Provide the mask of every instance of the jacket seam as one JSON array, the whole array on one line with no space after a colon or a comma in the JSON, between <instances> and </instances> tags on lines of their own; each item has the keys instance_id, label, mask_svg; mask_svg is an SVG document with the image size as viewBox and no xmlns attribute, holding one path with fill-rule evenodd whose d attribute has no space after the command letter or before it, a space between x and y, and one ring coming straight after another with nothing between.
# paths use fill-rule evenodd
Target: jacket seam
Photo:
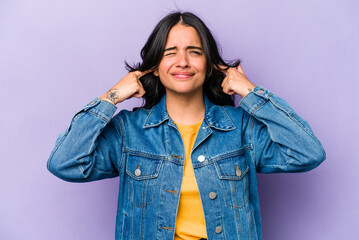
<instances>
[{"instance_id":1,"label":"jacket seam","mask_svg":"<svg viewBox=\"0 0 359 240\"><path fill-rule=\"evenodd\" d=\"M315 142L320 149L323 154L325 155L325 152L321 146L312 134L308 131L307 127L302 124L300 120L296 118L294 114L289 113L286 109L282 108L281 106L276 103L274 99L270 97L270 101L275 107L283 112L287 117L288 118L303 130L311 139L311 140Z\"/></svg>"},{"instance_id":2,"label":"jacket seam","mask_svg":"<svg viewBox=\"0 0 359 240\"><path fill-rule=\"evenodd\" d=\"M126 145L127 144L126 139L125 132L125 127L123 122L121 118L114 117L116 118L113 118L117 123L119 127L120 137L122 141L122 145L120 159L118 163L118 169L117 169L120 174L120 170L124 167L124 163L125 155L124 157Z\"/></svg>"}]
</instances>

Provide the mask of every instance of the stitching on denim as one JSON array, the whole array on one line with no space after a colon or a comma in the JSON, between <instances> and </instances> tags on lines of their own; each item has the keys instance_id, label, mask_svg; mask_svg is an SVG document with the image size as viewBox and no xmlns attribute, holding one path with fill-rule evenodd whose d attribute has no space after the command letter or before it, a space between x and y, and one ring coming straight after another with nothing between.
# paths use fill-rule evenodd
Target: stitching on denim
<instances>
[{"instance_id":1,"label":"stitching on denim","mask_svg":"<svg viewBox=\"0 0 359 240\"><path fill-rule=\"evenodd\" d=\"M238 203L237 194L236 190L237 190L235 182L231 181L230 182L230 188L232 193L231 194L233 199L234 196L234 201L231 202L236 204L235 205L235 206L239 206L240 204Z\"/></svg>"},{"instance_id":2,"label":"stitching on denim","mask_svg":"<svg viewBox=\"0 0 359 240\"><path fill-rule=\"evenodd\" d=\"M241 238L242 236L242 228L240 218L239 208L235 208L235 210L234 211L238 220L238 224L239 226L238 225L240 232L239 230ZM238 233L238 228L237 231Z\"/></svg>"},{"instance_id":3,"label":"stitching on denim","mask_svg":"<svg viewBox=\"0 0 359 240\"><path fill-rule=\"evenodd\" d=\"M143 126L144 128L146 126L148 119L152 112L154 108L155 107L152 107L149 113L148 114L148 115Z\"/></svg>"},{"instance_id":4,"label":"stitching on denim","mask_svg":"<svg viewBox=\"0 0 359 240\"><path fill-rule=\"evenodd\" d=\"M244 154L244 152L251 149L251 146L248 144L246 145L245 146L238 150L223 154L219 156L214 156L216 157L212 158L212 162L217 162L217 161L232 157L234 157Z\"/></svg>"},{"instance_id":5,"label":"stitching on denim","mask_svg":"<svg viewBox=\"0 0 359 240\"><path fill-rule=\"evenodd\" d=\"M288 162L285 163L287 164L279 165L276 164L268 165L259 164L259 167L266 167L275 168L279 168L288 166Z\"/></svg>"},{"instance_id":6,"label":"stitching on denim","mask_svg":"<svg viewBox=\"0 0 359 240\"><path fill-rule=\"evenodd\" d=\"M239 207L234 205L228 204L226 198L227 200L226 193L224 186L225 182L223 181L228 181L229 186L230 184L230 188L231 194L230 194L232 197L232 191L231 182L234 180L220 179L219 177L220 184L223 190L224 196L225 205L228 206L241 209L245 206L248 201L247 197L246 200L244 202L243 206ZM218 174L218 169L216 164L214 164L215 169L216 168ZM240 182L244 180L238 180L240 181L236 181L236 182ZM233 202L233 199L232 200Z\"/></svg>"},{"instance_id":7,"label":"stitching on denim","mask_svg":"<svg viewBox=\"0 0 359 240\"><path fill-rule=\"evenodd\" d=\"M164 155L156 155L149 153L141 151L133 150L130 149L126 147L124 149L125 153L126 151L129 155L143 157L154 159L160 160L164 160L168 159L168 157Z\"/></svg>"},{"instance_id":8,"label":"stitching on denim","mask_svg":"<svg viewBox=\"0 0 359 240\"><path fill-rule=\"evenodd\" d=\"M196 148L197 150L197 147L201 144L212 134L212 130L210 128L209 132L201 142L198 142L196 145L196 142L195 142L191 151L191 156L192 158L192 153ZM196 140L197 140L199 132L198 131L197 136ZM200 129L199 130L200 132Z\"/></svg>"},{"instance_id":9,"label":"stitching on denim","mask_svg":"<svg viewBox=\"0 0 359 240\"><path fill-rule=\"evenodd\" d=\"M125 230L126 232L125 228L127 221L126 222L127 218L127 214L125 213L123 217L122 224L122 234L121 238L122 240L125 239L126 235L125 234ZM117 232L116 235L118 234Z\"/></svg>"},{"instance_id":10,"label":"stitching on denim","mask_svg":"<svg viewBox=\"0 0 359 240\"><path fill-rule=\"evenodd\" d=\"M139 181L153 179L158 178L160 170L164 161L162 160L158 161L158 162L154 173L145 175L137 176L132 173L126 166L126 173L132 178Z\"/></svg>"},{"instance_id":11,"label":"stitching on denim","mask_svg":"<svg viewBox=\"0 0 359 240\"><path fill-rule=\"evenodd\" d=\"M260 103L259 103L252 108L254 110L251 111L251 115L254 115L254 112L261 108L265 103L269 101L269 99L266 99L264 100Z\"/></svg>"},{"instance_id":12,"label":"stitching on denim","mask_svg":"<svg viewBox=\"0 0 359 240\"><path fill-rule=\"evenodd\" d=\"M78 118L84 115L86 113L82 110L76 114L75 115L72 119L71 118L70 124L66 130L65 136L67 136L69 132L70 131L72 126Z\"/></svg>"},{"instance_id":13,"label":"stitching on denim","mask_svg":"<svg viewBox=\"0 0 359 240\"><path fill-rule=\"evenodd\" d=\"M249 171L249 167L248 164L245 170L244 170L240 176L228 175L221 174L223 173L219 171L220 173L220 174L219 178L225 180L239 181L240 180L245 177L245 176ZM216 163L215 165L217 166L218 164Z\"/></svg>"},{"instance_id":14,"label":"stitching on denim","mask_svg":"<svg viewBox=\"0 0 359 240\"><path fill-rule=\"evenodd\" d=\"M184 161L180 162L182 161L177 161L171 158L166 158L164 161L170 162L176 164L177 165L181 165L179 166L184 165Z\"/></svg>"},{"instance_id":15,"label":"stitching on denim","mask_svg":"<svg viewBox=\"0 0 359 240\"><path fill-rule=\"evenodd\" d=\"M134 206L132 206L131 209L131 217L132 215L131 220L131 240L133 240L133 235L134 221Z\"/></svg>"},{"instance_id":16,"label":"stitching on denim","mask_svg":"<svg viewBox=\"0 0 359 240\"><path fill-rule=\"evenodd\" d=\"M134 193L133 181L136 181L132 179L132 190L131 192L133 195L131 199L130 194L128 195L131 203L134 207L141 208L143 208L148 206L152 204L152 202L146 204L140 205L136 205L136 203L134 201L135 196ZM143 195L142 198L143 200ZM146 181L148 181L147 179ZM143 190L143 187L142 188Z\"/></svg>"},{"instance_id":17,"label":"stitching on denim","mask_svg":"<svg viewBox=\"0 0 359 240\"><path fill-rule=\"evenodd\" d=\"M245 200L242 206L238 206L238 204L236 205L231 205L226 203L226 206L232 207L238 209L243 209L244 207L244 205L245 207L248 201L248 198L245 198ZM226 180L229 181L233 181L231 180ZM237 199L236 197L236 201L237 203ZM243 179L242 181L244 181ZM231 190L232 192L232 189Z\"/></svg>"},{"instance_id":18,"label":"stitching on denim","mask_svg":"<svg viewBox=\"0 0 359 240\"><path fill-rule=\"evenodd\" d=\"M247 198L243 204L243 206L241 206L241 207L228 204L225 205L227 206L239 209L243 209L244 207L244 205L245 207L248 202L248 200Z\"/></svg>"},{"instance_id":19,"label":"stitching on denim","mask_svg":"<svg viewBox=\"0 0 359 240\"><path fill-rule=\"evenodd\" d=\"M223 223L222 216L221 205L219 200L219 204L220 208L219 206L220 216L220 220L221 224L223 227L223 228L225 227ZM217 180L213 172L212 168L211 166L210 170L213 178L216 183L216 181ZM219 194L217 183L215 186L216 186L216 189ZM224 240L225 238L225 234L223 234ZM207 228L206 231L206 235L208 236L207 232ZM224 196L224 201L225 199L225 194L223 194ZM224 193L224 188L223 191Z\"/></svg>"},{"instance_id":20,"label":"stitching on denim","mask_svg":"<svg viewBox=\"0 0 359 240\"><path fill-rule=\"evenodd\" d=\"M254 130L255 132L254 127L255 119L252 115L251 117L250 122L250 129L248 130L249 132L249 142L251 143L253 150L251 153L252 157L252 160L255 167L257 168L257 164L256 153L255 154L256 150L256 144L254 142ZM258 164L259 166L259 161Z\"/></svg>"},{"instance_id":21,"label":"stitching on denim","mask_svg":"<svg viewBox=\"0 0 359 240\"><path fill-rule=\"evenodd\" d=\"M140 235L140 239L143 239L143 235L144 221L144 214L145 208L142 208L141 211L141 216ZM143 187L142 199L142 203L143 205L146 201L147 194L145 193L147 192L148 180L145 182L144 183L145 187Z\"/></svg>"},{"instance_id":22,"label":"stitching on denim","mask_svg":"<svg viewBox=\"0 0 359 240\"><path fill-rule=\"evenodd\" d=\"M235 128L236 130L236 128L231 119L225 110L225 109L222 105L221 107L222 109L231 123L234 130Z\"/></svg>"},{"instance_id":23,"label":"stitching on denim","mask_svg":"<svg viewBox=\"0 0 359 240\"><path fill-rule=\"evenodd\" d=\"M196 163L193 166L193 168L197 168L202 167L213 164L214 163L218 161L226 158L240 155L246 151L252 149L252 145L250 144L246 144L248 145L244 145L241 149L231 152L218 156L218 155L213 158L209 158L208 162ZM207 155L208 157L208 154Z\"/></svg>"},{"instance_id":24,"label":"stitching on denim","mask_svg":"<svg viewBox=\"0 0 359 240\"><path fill-rule=\"evenodd\" d=\"M99 117L100 118L105 122L109 122L109 119L106 117L102 116L97 113L94 112L90 110L88 110L88 113L92 114Z\"/></svg>"},{"instance_id":25,"label":"stitching on denim","mask_svg":"<svg viewBox=\"0 0 359 240\"><path fill-rule=\"evenodd\" d=\"M160 168L159 165L162 164L162 160L159 164L158 163L155 171L154 174L150 174L146 175L137 176L130 171L130 170L126 168L126 172L129 176L138 181L141 181L153 179L157 178L159 176L159 172Z\"/></svg>"},{"instance_id":26,"label":"stitching on denim","mask_svg":"<svg viewBox=\"0 0 359 240\"><path fill-rule=\"evenodd\" d=\"M54 148L54 149L50 155L49 160L47 164L48 169L50 169L50 167L52 160L53 156L57 151L59 147L65 139L67 137L65 134L62 139L58 142Z\"/></svg>"},{"instance_id":27,"label":"stitching on denim","mask_svg":"<svg viewBox=\"0 0 359 240\"><path fill-rule=\"evenodd\" d=\"M163 171L162 179L161 179L162 181L160 185L159 201L159 212L160 210L162 191L164 189L162 187L164 179L165 179L166 173L167 164L165 163ZM157 236L158 232L157 230L160 214L161 213L157 214L156 223L156 230L155 239L158 239L158 234Z\"/></svg>"},{"instance_id":28,"label":"stitching on denim","mask_svg":"<svg viewBox=\"0 0 359 240\"><path fill-rule=\"evenodd\" d=\"M286 114L293 122L304 130L316 144L320 147L321 151L321 152L325 154L325 150L324 152L319 141L318 140L311 132L300 120L296 118L295 114L292 114L285 109L281 107L281 106L277 104L273 98L269 98L270 102L277 108L282 111L286 113Z\"/></svg>"},{"instance_id":29,"label":"stitching on denim","mask_svg":"<svg viewBox=\"0 0 359 240\"><path fill-rule=\"evenodd\" d=\"M122 167L124 167L125 161L125 153L124 149L126 148L126 133L124 124L121 118L119 118L115 117L114 119L117 123L119 127L120 136L122 141L122 149L120 158L120 162L118 164L118 172L120 173L121 166Z\"/></svg>"},{"instance_id":30,"label":"stitching on denim","mask_svg":"<svg viewBox=\"0 0 359 240\"><path fill-rule=\"evenodd\" d=\"M90 155L92 159L91 158L93 164L94 159L92 158L94 157L92 153L94 152L95 144L96 146L96 141L93 141L90 147L88 153L87 151L87 155ZM79 167L84 178L86 178L84 171L85 171L83 166L81 165L84 164L84 158L80 158L79 160L80 164ZM103 128L99 128L96 133L96 134L94 135L99 136L100 132Z\"/></svg>"},{"instance_id":31,"label":"stitching on denim","mask_svg":"<svg viewBox=\"0 0 359 240\"><path fill-rule=\"evenodd\" d=\"M132 177L133 176L129 174L130 178L131 176L132 188L132 194L133 192L132 200L129 194L131 203L135 206L139 208L142 208L148 206L152 204L155 190L158 180L158 174L156 177L143 179L139 180ZM134 193L134 189L133 184L135 182L142 181L142 205L137 205L134 201L135 197ZM147 191L149 183L152 187L150 189L151 198L148 203L146 203ZM160 170L159 166L158 166L156 170L157 172L157 174ZM126 173L130 172L126 170ZM162 161L161 163L159 165L162 165Z\"/></svg>"}]
</instances>

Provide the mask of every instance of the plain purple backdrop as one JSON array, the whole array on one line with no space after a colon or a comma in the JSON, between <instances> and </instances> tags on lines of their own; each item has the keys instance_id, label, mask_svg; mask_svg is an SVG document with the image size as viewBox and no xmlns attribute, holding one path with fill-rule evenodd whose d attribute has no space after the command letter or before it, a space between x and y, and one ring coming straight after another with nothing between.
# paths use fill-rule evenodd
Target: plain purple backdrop
<instances>
[{"instance_id":1,"label":"plain purple backdrop","mask_svg":"<svg viewBox=\"0 0 359 240\"><path fill-rule=\"evenodd\" d=\"M355 0L251 1L247 0L227 1L177 1L159 0L155 1L73 0L52 1L44 0L2 0L0 4L0 128L0 148L1 152L0 171L0 240L37 239L55 240L102 239L114 239L118 179L113 179L81 184L68 183L55 178L46 170L46 162L53 147L58 134L67 127L73 114L94 98L101 95L125 75L124 61L135 62L140 61L139 52L156 23L169 12L177 9L195 12L206 22L221 45L224 59L240 58L245 72L253 83L262 85L288 101L296 111L308 121L326 149L327 161L309 173L258 175L259 180L264 239L288 240L359 239L359 183L358 179L359 159L357 151L359 147L358 107L359 47L359 3ZM125 108L130 109L141 104L141 100L131 99L119 105L119 109Z\"/></svg>"}]
</instances>

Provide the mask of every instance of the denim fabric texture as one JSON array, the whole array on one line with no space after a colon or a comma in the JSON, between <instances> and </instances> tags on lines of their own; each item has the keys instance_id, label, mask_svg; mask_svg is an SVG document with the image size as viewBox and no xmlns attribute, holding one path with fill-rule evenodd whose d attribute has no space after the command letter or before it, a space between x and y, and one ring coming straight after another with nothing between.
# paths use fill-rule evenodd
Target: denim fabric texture
<instances>
[{"instance_id":1,"label":"denim fabric texture","mask_svg":"<svg viewBox=\"0 0 359 240\"><path fill-rule=\"evenodd\" d=\"M184 167L184 146L177 127L166 111L166 95L160 102L151 109L140 109L134 112L123 110L113 117L116 110L116 106L96 98L74 116L69 127L58 138L47 165L50 172L64 180L74 182L86 182L119 176L119 192L116 225L116 240L141 239L173 239ZM318 166L325 158L325 151L306 121L295 113L285 101L259 85L241 101L239 107L220 106L212 104L205 95L205 115L192 151L191 158L204 212L208 240L227 239L262 239L262 234L256 173L301 172L310 170Z\"/></svg>"}]
</instances>

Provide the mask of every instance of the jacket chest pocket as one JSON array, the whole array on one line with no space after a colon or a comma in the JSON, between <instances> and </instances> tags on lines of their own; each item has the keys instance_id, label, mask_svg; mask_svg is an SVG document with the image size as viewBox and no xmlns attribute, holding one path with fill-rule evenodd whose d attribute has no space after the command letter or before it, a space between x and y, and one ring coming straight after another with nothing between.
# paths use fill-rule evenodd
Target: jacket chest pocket
<instances>
[{"instance_id":1,"label":"jacket chest pocket","mask_svg":"<svg viewBox=\"0 0 359 240\"><path fill-rule=\"evenodd\" d=\"M247 164L243 153L238 155L233 156L219 160L214 163L216 170L220 180L220 183L223 189L224 195L224 199L227 206L238 208L243 208L248 200L248 174L249 168Z\"/></svg>"},{"instance_id":2,"label":"jacket chest pocket","mask_svg":"<svg viewBox=\"0 0 359 240\"><path fill-rule=\"evenodd\" d=\"M139 207L144 207L149 205L153 202L154 192L158 183L158 178L160 170L163 160L158 159L154 158L135 155L129 154L126 163L126 172L129 177L128 180L128 193L129 199L134 206Z\"/></svg>"}]
</instances>

